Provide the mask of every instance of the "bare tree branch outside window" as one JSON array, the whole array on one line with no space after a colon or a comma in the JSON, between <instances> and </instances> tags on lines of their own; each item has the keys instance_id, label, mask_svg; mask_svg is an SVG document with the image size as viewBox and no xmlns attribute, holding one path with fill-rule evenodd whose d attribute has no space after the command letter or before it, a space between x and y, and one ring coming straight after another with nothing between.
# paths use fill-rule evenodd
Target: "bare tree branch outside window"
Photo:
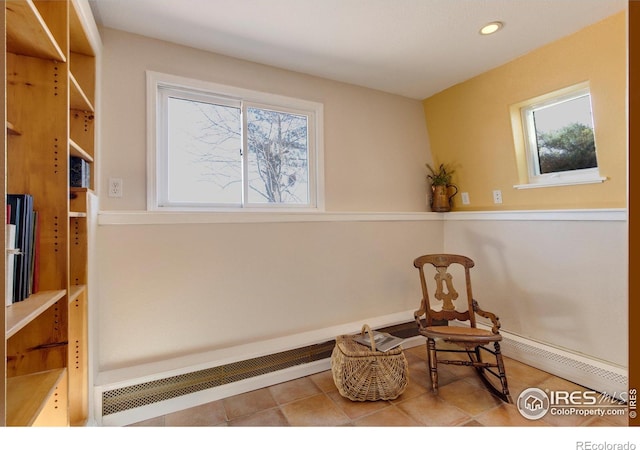
<instances>
[{"instance_id":1,"label":"bare tree branch outside window","mask_svg":"<svg viewBox=\"0 0 640 450\"><path fill-rule=\"evenodd\" d=\"M248 150L249 196L250 202L287 203L308 203L308 158L307 117L298 115L255 108L248 108Z\"/></svg>"},{"instance_id":2,"label":"bare tree branch outside window","mask_svg":"<svg viewBox=\"0 0 640 450\"><path fill-rule=\"evenodd\" d=\"M186 99L170 98L170 132L177 137L170 140L170 155L175 155L169 162L170 170L174 171L170 188L179 191L181 186L196 186L192 190L199 189L209 194L199 194L212 203L241 203L242 188L248 189L248 203L306 204L309 200L309 180L308 125L306 116L278 111L251 107L247 109L247 154L245 159L247 180L243 183L241 108ZM185 173L171 167L186 163L177 159L187 159L191 171Z\"/></svg>"},{"instance_id":3,"label":"bare tree branch outside window","mask_svg":"<svg viewBox=\"0 0 640 450\"><path fill-rule=\"evenodd\" d=\"M148 207L157 210L230 212L245 208L249 211L305 211L323 209L323 177L322 154L323 105L313 101L152 72L147 72L148 87L155 86L154 108L148 110L149 118L153 118L154 139L149 142L149 168L154 170L150 173Z\"/></svg>"},{"instance_id":4,"label":"bare tree branch outside window","mask_svg":"<svg viewBox=\"0 0 640 450\"><path fill-rule=\"evenodd\" d=\"M172 201L201 203L240 204L242 192L241 127L239 108L179 98L169 98L169 159L168 164L170 197Z\"/></svg>"}]
</instances>

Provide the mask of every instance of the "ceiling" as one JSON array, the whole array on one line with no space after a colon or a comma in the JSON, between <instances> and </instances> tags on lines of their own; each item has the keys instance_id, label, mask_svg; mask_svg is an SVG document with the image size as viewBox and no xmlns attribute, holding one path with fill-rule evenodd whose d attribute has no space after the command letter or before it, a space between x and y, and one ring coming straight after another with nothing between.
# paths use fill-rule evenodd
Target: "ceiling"
<instances>
[{"instance_id":1,"label":"ceiling","mask_svg":"<svg viewBox=\"0 0 640 450\"><path fill-rule=\"evenodd\" d=\"M98 25L122 30L264 64L376 89L417 99L424 99L436 93L627 8L627 0L89 0ZM482 37L478 31L486 22L501 20L505 25L499 33Z\"/></svg>"}]
</instances>

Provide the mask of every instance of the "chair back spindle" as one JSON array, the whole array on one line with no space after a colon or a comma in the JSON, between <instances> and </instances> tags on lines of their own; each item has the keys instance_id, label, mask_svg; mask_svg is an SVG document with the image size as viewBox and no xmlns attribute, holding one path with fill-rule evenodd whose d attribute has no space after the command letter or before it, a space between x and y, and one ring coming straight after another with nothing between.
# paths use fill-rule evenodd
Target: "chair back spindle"
<instances>
[{"instance_id":1,"label":"chair back spindle","mask_svg":"<svg viewBox=\"0 0 640 450\"><path fill-rule=\"evenodd\" d=\"M438 254L436 255L427 255L417 258L414 262L414 266L419 269L423 300L420 312L424 315L427 326L431 326L436 321L451 321L456 320L466 322L472 327L476 327L476 321L473 311L473 296L469 269L474 266L474 261L465 256L459 255ZM460 295L454 284L454 275L451 271L455 271L457 275L462 275L465 280L465 291L466 301L462 303L457 301ZM429 294L427 271L436 282L430 285L435 287L433 297L438 303L432 304Z\"/></svg>"}]
</instances>

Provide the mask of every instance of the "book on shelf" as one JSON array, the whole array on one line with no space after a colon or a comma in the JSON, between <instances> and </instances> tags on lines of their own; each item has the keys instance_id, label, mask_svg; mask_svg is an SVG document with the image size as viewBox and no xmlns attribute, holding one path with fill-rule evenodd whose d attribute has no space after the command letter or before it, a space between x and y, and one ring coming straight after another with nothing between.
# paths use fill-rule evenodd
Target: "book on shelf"
<instances>
[{"instance_id":1,"label":"book on shelf","mask_svg":"<svg viewBox=\"0 0 640 450\"><path fill-rule=\"evenodd\" d=\"M8 223L5 226L5 249L6 253L5 264L5 306L11 305L14 301L14 273L15 259L16 255L19 251L16 247L16 225ZM9 218L9 213L6 217Z\"/></svg>"},{"instance_id":2,"label":"book on shelf","mask_svg":"<svg viewBox=\"0 0 640 450\"><path fill-rule=\"evenodd\" d=\"M40 263L40 229L41 231L40 222L40 218L39 214L36 210L34 213L34 240L32 264L33 275L32 288L32 293L36 293L39 291L40 269L39 271Z\"/></svg>"},{"instance_id":3,"label":"book on shelf","mask_svg":"<svg viewBox=\"0 0 640 450\"><path fill-rule=\"evenodd\" d=\"M394 336L390 334L376 331L372 331L373 339L375 343L376 351L386 352L400 345L405 339ZM366 346L372 348L370 337L369 333L364 333L364 335L360 334L353 338L358 343Z\"/></svg>"},{"instance_id":4,"label":"book on shelf","mask_svg":"<svg viewBox=\"0 0 640 450\"><path fill-rule=\"evenodd\" d=\"M39 245L39 216L37 211L33 211L32 216L32 230L30 236L30 251L28 265L29 263L28 291L28 295L36 293L39 282L38 278L39 274L37 263L39 258L39 253L38 249Z\"/></svg>"},{"instance_id":5,"label":"book on shelf","mask_svg":"<svg viewBox=\"0 0 640 450\"><path fill-rule=\"evenodd\" d=\"M70 159L70 170L69 168L70 176L70 187L90 188L90 166L88 162L83 159L79 157L72 156Z\"/></svg>"},{"instance_id":6,"label":"book on shelf","mask_svg":"<svg viewBox=\"0 0 640 450\"><path fill-rule=\"evenodd\" d=\"M34 237L35 225L34 220L33 197L29 194L7 194L7 203L10 207L9 223L16 226L16 242L15 247L20 251L15 254L13 276L13 302L18 302L23 300L33 293L33 279L32 274L35 268L32 262L34 257L35 245Z\"/></svg>"},{"instance_id":7,"label":"book on shelf","mask_svg":"<svg viewBox=\"0 0 640 450\"><path fill-rule=\"evenodd\" d=\"M12 279L13 284L12 288L13 292L12 301L15 302L22 300L19 298L20 292L19 286L20 284L20 267L24 243L22 238L23 234L23 227L21 218L22 212L22 197L18 195L7 194L7 203L10 214L8 218L9 224L16 226L16 242L15 247L20 251L15 256L14 261Z\"/></svg>"}]
</instances>

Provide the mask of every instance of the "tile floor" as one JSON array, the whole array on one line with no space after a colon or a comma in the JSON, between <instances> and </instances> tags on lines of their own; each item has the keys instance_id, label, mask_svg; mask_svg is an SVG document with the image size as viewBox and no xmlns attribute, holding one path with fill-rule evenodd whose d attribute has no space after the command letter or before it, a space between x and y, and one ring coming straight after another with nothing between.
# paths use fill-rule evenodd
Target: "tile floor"
<instances>
[{"instance_id":1,"label":"tile floor","mask_svg":"<svg viewBox=\"0 0 640 450\"><path fill-rule=\"evenodd\" d=\"M542 419L533 421L524 419L513 404L506 404L487 391L472 368L461 366L443 366L439 368L440 388L437 396L432 393L427 368L425 347L421 345L404 350L409 363L409 384L404 393L393 401L353 402L340 395L333 381L331 371L327 371L155 418L131 425L154 427L219 426L287 427L322 426L403 427L438 426L517 426L521 427L542 426L607 426L627 426L627 416L613 417L552 416L548 414ZM506 357L505 363L510 390L514 401L523 390L532 387L569 391L585 389L570 382Z\"/></svg>"}]
</instances>

